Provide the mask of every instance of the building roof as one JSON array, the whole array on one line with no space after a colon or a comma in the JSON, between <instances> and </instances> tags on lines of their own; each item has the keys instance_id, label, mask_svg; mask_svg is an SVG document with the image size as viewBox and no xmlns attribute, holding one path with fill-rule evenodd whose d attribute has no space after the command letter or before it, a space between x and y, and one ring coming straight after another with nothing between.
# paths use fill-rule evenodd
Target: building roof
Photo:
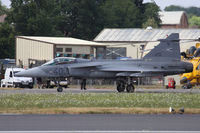
<instances>
[{"instance_id":1,"label":"building roof","mask_svg":"<svg viewBox=\"0 0 200 133\"><path fill-rule=\"evenodd\" d=\"M200 37L200 29L154 29L146 30L148 29L130 28L123 28L115 29L110 28L106 29L103 29L94 40L94 41L99 42L141 42L152 41L156 41L159 39L165 39L167 35L171 34L172 33L180 33L180 39L196 39Z\"/></svg>"},{"instance_id":2,"label":"building roof","mask_svg":"<svg viewBox=\"0 0 200 133\"><path fill-rule=\"evenodd\" d=\"M68 37L45 37L29 36L17 36L17 38L20 38L29 40L43 42L53 44L68 45L78 45L93 46L107 46L104 44L91 41L87 41L85 40L79 39Z\"/></svg>"},{"instance_id":3,"label":"building roof","mask_svg":"<svg viewBox=\"0 0 200 133\"><path fill-rule=\"evenodd\" d=\"M173 25L176 24L174 25L180 24L181 20L181 18L185 12L183 11L167 11L165 12L159 12L160 17L161 21L162 26L163 25L167 25L165 24L169 25Z\"/></svg>"}]
</instances>

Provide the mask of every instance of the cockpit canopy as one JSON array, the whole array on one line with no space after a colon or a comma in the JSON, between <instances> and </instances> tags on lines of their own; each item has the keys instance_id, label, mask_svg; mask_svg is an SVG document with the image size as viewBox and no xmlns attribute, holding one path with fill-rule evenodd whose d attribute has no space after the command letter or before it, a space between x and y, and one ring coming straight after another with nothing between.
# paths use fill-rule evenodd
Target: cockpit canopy
<instances>
[{"instance_id":1,"label":"cockpit canopy","mask_svg":"<svg viewBox=\"0 0 200 133\"><path fill-rule=\"evenodd\" d=\"M41 66L53 65L66 64L71 64L76 62L76 58L70 57L58 57L54 59L53 59L46 63Z\"/></svg>"}]
</instances>

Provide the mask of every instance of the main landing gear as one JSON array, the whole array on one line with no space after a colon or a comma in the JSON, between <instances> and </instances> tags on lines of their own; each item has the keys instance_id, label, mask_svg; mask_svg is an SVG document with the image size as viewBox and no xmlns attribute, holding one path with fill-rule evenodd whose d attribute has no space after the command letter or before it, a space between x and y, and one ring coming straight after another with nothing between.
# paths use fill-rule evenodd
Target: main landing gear
<instances>
[{"instance_id":1,"label":"main landing gear","mask_svg":"<svg viewBox=\"0 0 200 133\"><path fill-rule=\"evenodd\" d=\"M130 77L126 78L119 78L117 81L117 91L120 92L124 92L126 88L126 90L128 93L133 93L135 90L135 88L133 84L132 79L133 78Z\"/></svg>"}]
</instances>

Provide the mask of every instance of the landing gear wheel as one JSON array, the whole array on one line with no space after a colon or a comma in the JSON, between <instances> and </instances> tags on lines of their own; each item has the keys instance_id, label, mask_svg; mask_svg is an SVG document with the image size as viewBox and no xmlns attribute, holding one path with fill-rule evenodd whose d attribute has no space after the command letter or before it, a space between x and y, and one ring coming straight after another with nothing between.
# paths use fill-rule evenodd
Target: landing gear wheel
<instances>
[{"instance_id":1,"label":"landing gear wheel","mask_svg":"<svg viewBox=\"0 0 200 133\"><path fill-rule=\"evenodd\" d=\"M127 85L126 90L127 92L132 93L136 90L135 89L133 85Z\"/></svg>"},{"instance_id":2,"label":"landing gear wheel","mask_svg":"<svg viewBox=\"0 0 200 133\"><path fill-rule=\"evenodd\" d=\"M62 92L63 90L63 88L62 87L58 87L57 90L57 92Z\"/></svg>"},{"instance_id":3,"label":"landing gear wheel","mask_svg":"<svg viewBox=\"0 0 200 133\"><path fill-rule=\"evenodd\" d=\"M121 83L117 85L117 91L119 92L123 92L125 89L125 85Z\"/></svg>"}]
</instances>

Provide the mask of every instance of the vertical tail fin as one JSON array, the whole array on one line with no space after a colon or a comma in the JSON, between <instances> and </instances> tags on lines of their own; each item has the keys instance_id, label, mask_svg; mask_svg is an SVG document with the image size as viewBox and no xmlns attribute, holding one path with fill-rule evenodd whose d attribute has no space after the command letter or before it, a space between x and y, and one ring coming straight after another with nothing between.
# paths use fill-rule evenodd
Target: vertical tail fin
<instances>
[{"instance_id":1,"label":"vertical tail fin","mask_svg":"<svg viewBox=\"0 0 200 133\"><path fill-rule=\"evenodd\" d=\"M179 38L179 34L177 33L173 33L171 34L165 39L161 39L159 44L146 55L142 58L147 59L157 59L174 60L180 60L180 49Z\"/></svg>"}]
</instances>

